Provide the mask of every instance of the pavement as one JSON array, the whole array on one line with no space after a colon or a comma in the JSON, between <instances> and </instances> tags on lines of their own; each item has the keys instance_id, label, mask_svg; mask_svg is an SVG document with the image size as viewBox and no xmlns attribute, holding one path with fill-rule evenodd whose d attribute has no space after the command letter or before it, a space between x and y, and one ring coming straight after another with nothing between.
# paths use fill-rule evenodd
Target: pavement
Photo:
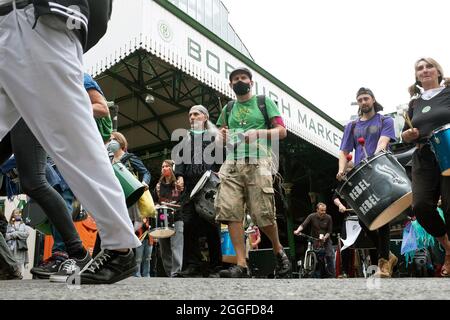
<instances>
[{"instance_id":1,"label":"pavement","mask_svg":"<svg viewBox=\"0 0 450 320\"><path fill-rule=\"evenodd\" d=\"M149 300L292 300L438 300L450 300L450 278L418 278L366 279L362 278L342 279L231 279L209 278L138 278L132 277L111 285L97 285L69 286L64 283L51 283L47 280L28 280L0 281L0 300Z\"/></svg>"}]
</instances>

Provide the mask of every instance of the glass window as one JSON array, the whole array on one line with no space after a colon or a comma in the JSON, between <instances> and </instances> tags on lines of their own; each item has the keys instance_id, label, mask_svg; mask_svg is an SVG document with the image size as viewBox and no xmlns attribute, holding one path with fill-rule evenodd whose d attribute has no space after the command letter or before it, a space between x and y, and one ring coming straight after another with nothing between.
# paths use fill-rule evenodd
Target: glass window
<instances>
[{"instance_id":1,"label":"glass window","mask_svg":"<svg viewBox=\"0 0 450 320\"><path fill-rule=\"evenodd\" d=\"M197 12L196 8L197 4L197 0L189 0L188 3L189 3L188 8L188 14L195 19L197 19Z\"/></svg>"},{"instance_id":2,"label":"glass window","mask_svg":"<svg viewBox=\"0 0 450 320\"><path fill-rule=\"evenodd\" d=\"M213 13L212 4L213 0L205 0L205 25L208 29L212 31L213 21Z\"/></svg>"},{"instance_id":3,"label":"glass window","mask_svg":"<svg viewBox=\"0 0 450 320\"><path fill-rule=\"evenodd\" d=\"M187 4L188 0L179 0L179 8L185 12L187 12Z\"/></svg>"},{"instance_id":4,"label":"glass window","mask_svg":"<svg viewBox=\"0 0 450 320\"><path fill-rule=\"evenodd\" d=\"M222 39L226 39L227 35L228 17L228 12L227 10L221 2L220 7L220 14L221 20L220 27L221 31L220 34Z\"/></svg>"},{"instance_id":5,"label":"glass window","mask_svg":"<svg viewBox=\"0 0 450 320\"><path fill-rule=\"evenodd\" d=\"M177 6L179 6L179 0L170 0L170 2Z\"/></svg>"},{"instance_id":6,"label":"glass window","mask_svg":"<svg viewBox=\"0 0 450 320\"><path fill-rule=\"evenodd\" d=\"M197 0L197 21L204 25L205 23L205 11L204 13L205 0Z\"/></svg>"},{"instance_id":7,"label":"glass window","mask_svg":"<svg viewBox=\"0 0 450 320\"><path fill-rule=\"evenodd\" d=\"M220 5L219 0L214 0L213 3L213 32L217 34L218 35L220 35Z\"/></svg>"},{"instance_id":8,"label":"glass window","mask_svg":"<svg viewBox=\"0 0 450 320\"><path fill-rule=\"evenodd\" d=\"M235 37L234 31L231 26L231 25L228 24L228 30L227 41L230 45L234 47Z\"/></svg>"}]
</instances>

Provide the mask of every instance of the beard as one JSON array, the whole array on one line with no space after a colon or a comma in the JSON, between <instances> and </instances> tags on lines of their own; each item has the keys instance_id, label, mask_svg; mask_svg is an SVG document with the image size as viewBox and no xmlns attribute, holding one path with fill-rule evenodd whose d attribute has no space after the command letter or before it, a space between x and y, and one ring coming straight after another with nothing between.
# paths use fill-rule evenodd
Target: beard
<instances>
[{"instance_id":1,"label":"beard","mask_svg":"<svg viewBox=\"0 0 450 320\"><path fill-rule=\"evenodd\" d=\"M373 109L374 111L374 107L372 106L370 107L361 107L361 113L365 114L370 113Z\"/></svg>"}]
</instances>

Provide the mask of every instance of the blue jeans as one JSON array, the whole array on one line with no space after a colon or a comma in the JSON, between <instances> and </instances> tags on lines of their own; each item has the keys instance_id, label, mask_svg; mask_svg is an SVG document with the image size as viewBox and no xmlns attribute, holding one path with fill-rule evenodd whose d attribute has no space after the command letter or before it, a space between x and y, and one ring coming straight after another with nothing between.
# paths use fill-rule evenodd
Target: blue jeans
<instances>
[{"instance_id":1,"label":"blue jeans","mask_svg":"<svg viewBox=\"0 0 450 320\"><path fill-rule=\"evenodd\" d=\"M151 257L153 246L149 244L149 243L148 239L144 239L142 245L136 248L136 255L135 257L138 268L138 269L135 275L137 277L150 277L150 265Z\"/></svg>"}]
</instances>

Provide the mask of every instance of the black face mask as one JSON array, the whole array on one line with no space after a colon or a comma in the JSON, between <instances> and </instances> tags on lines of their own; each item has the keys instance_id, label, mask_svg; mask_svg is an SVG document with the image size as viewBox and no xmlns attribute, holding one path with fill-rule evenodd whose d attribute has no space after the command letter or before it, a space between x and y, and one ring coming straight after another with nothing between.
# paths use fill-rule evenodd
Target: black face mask
<instances>
[{"instance_id":1,"label":"black face mask","mask_svg":"<svg viewBox=\"0 0 450 320\"><path fill-rule=\"evenodd\" d=\"M233 85L233 91L234 91L236 95L241 96L245 95L250 92L251 89L250 84L245 83L241 81L239 81Z\"/></svg>"}]
</instances>

